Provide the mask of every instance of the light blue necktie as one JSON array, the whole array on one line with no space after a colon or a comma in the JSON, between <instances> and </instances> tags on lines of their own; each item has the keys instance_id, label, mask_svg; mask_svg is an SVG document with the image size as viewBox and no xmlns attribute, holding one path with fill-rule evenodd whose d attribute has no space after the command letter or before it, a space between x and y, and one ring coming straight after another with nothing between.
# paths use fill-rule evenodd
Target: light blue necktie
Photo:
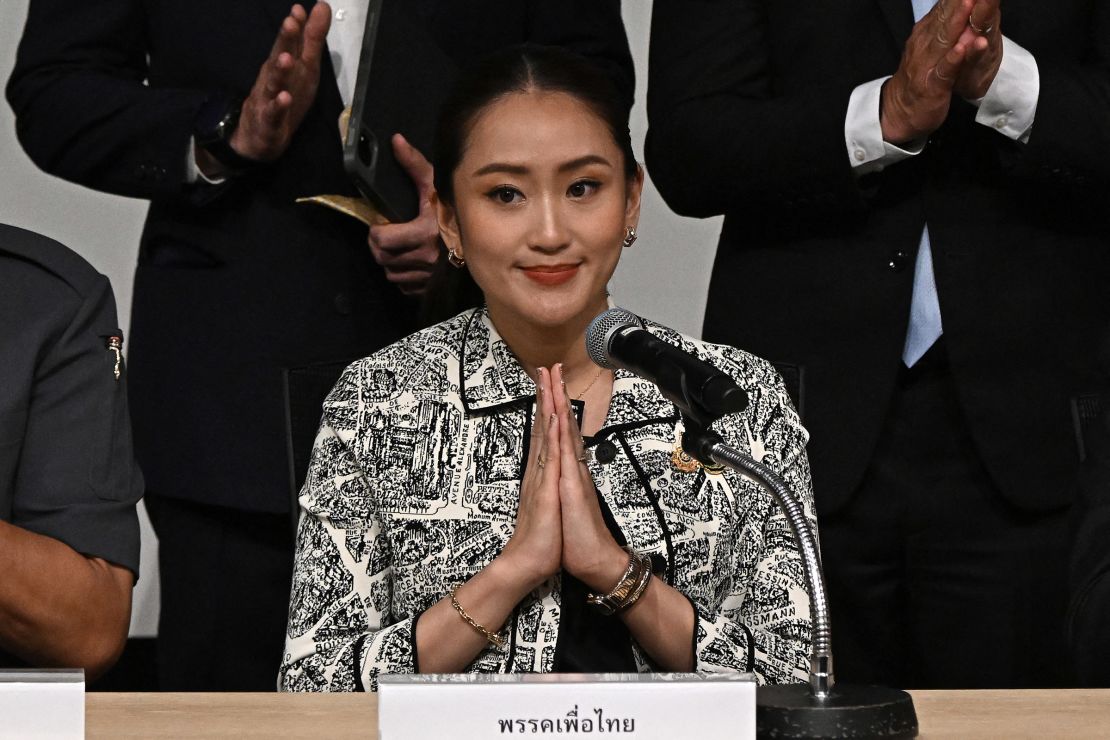
<instances>
[{"instance_id":1,"label":"light blue necktie","mask_svg":"<svg viewBox=\"0 0 1110 740\"><path fill-rule=\"evenodd\" d=\"M916 261L909 323L902 358L905 365L910 368L922 357L943 333L939 302L934 275L929 233L927 224L923 230ZM936 0L912 0L915 21L920 20L935 4Z\"/></svg>"}]
</instances>

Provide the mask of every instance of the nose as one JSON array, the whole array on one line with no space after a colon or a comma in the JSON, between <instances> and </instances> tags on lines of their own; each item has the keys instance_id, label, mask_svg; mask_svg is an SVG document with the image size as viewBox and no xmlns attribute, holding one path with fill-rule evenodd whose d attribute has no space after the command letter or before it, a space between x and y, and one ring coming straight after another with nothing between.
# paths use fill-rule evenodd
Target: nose
<instances>
[{"instance_id":1,"label":"nose","mask_svg":"<svg viewBox=\"0 0 1110 740\"><path fill-rule=\"evenodd\" d=\"M561 209L561 198L546 197L539 200L535 209L529 242L532 248L547 254L557 253L569 246L570 239L565 216Z\"/></svg>"}]
</instances>

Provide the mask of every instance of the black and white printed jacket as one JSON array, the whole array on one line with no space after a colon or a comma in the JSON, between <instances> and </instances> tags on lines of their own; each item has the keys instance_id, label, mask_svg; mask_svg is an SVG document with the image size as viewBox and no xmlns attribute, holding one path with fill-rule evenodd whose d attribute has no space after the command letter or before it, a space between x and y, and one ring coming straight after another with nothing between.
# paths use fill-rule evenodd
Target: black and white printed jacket
<instances>
[{"instance_id":1,"label":"black and white printed jacket","mask_svg":"<svg viewBox=\"0 0 1110 740\"><path fill-rule=\"evenodd\" d=\"M535 385L497 333L484 310L479 308L422 331L349 366L327 399L301 501L302 509L286 643L278 684L286 691L376 690L378 675L416 670L415 625L420 614L497 557L514 531L517 498L535 405ZM733 473L682 472L671 460L683 430L675 408L652 384L618 370L605 426L594 439L589 468L598 491L630 546L666 562L662 577L696 605L696 671L703 672L753 671L761 683L805 681L811 628L803 567L786 520L769 495L749 478ZM649 331L696 354L733 376L750 396L749 408L716 424L726 443L748 452L783 475L813 518L813 496L805 445L808 439L779 376L769 363L732 347L705 344L646 321ZM560 584L557 576L522 601L508 621L506 648L487 647L466 670L477 672L544 672L552 670L560 617ZM640 670L652 670L650 659L633 644Z\"/></svg>"}]
</instances>

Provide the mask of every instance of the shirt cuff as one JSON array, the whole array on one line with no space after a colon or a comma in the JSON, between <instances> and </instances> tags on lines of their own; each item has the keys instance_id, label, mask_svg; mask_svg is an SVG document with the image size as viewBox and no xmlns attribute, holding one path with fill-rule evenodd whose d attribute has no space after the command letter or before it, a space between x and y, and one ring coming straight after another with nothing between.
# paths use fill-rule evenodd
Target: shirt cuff
<instances>
[{"instance_id":1,"label":"shirt cuff","mask_svg":"<svg viewBox=\"0 0 1110 740\"><path fill-rule=\"evenodd\" d=\"M224 183L226 178L222 177L212 178L206 176L199 168L196 163L195 154L195 139L190 136L188 147L185 166L185 184L193 184L199 179L211 185L216 185Z\"/></svg>"},{"instance_id":2,"label":"shirt cuff","mask_svg":"<svg viewBox=\"0 0 1110 740\"><path fill-rule=\"evenodd\" d=\"M889 76L858 85L850 96L845 122L845 140L851 165L858 176L880 171L886 167L920 153L924 149L925 141L915 142L905 149L885 141L882 134L880 111L882 88Z\"/></svg>"},{"instance_id":3,"label":"shirt cuff","mask_svg":"<svg viewBox=\"0 0 1110 740\"><path fill-rule=\"evenodd\" d=\"M1003 36L1003 57L998 71L985 96L978 100L968 101L979 108L975 119L977 123L994 129L1012 140L1026 143L1030 136L1038 104L1040 84L1038 64L1032 54L1015 42Z\"/></svg>"}]
</instances>

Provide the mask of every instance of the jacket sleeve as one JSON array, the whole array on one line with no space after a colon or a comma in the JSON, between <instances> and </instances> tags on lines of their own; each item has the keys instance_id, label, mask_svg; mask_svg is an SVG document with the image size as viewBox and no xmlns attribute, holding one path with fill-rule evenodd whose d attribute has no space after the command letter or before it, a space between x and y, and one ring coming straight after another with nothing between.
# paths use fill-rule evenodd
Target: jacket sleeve
<instances>
[{"instance_id":1,"label":"jacket sleeve","mask_svg":"<svg viewBox=\"0 0 1110 740\"><path fill-rule=\"evenodd\" d=\"M343 379L325 405L325 417L317 437L305 486L300 497L302 512L298 534L285 650L278 678L279 691L376 691L379 674L415 672L416 660L414 633L417 614L399 619L393 609L393 556L379 518L372 510L373 503L367 479L350 448L354 425L345 423L346 411L358 405L357 394L351 394L351 401L336 400L336 393L343 394Z\"/></svg>"},{"instance_id":2,"label":"jacket sleeve","mask_svg":"<svg viewBox=\"0 0 1110 740\"><path fill-rule=\"evenodd\" d=\"M796 540L783 511L764 489L740 483L740 477L726 473L738 495L738 531L730 561L720 566L732 570L731 587L715 611L696 603L697 621L694 636L696 671L706 673L752 671L760 683L773 684L807 681L812 628L809 591ZM804 446L808 437L791 405L783 383L771 367L762 362L763 371L773 383L750 392L751 406L741 431L753 456L783 477L792 492L801 502L814 533L817 529L810 473ZM726 441L737 446L736 434L724 434Z\"/></svg>"},{"instance_id":3,"label":"jacket sleeve","mask_svg":"<svg viewBox=\"0 0 1110 740\"><path fill-rule=\"evenodd\" d=\"M68 287L56 290L36 296L22 320L51 331L40 346L5 347L35 360L35 367L28 383L12 383L16 393L26 393L28 414L20 440L9 447L0 432L0 458L9 450L17 467L10 469L0 460L0 486L11 485L11 522L19 527L61 541L83 555L102 558L126 568L138 577L140 541L136 504L144 490L143 479L133 455L126 391L126 369L119 363L120 378L115 378L115 355L107 349L107 337L119 334L112 291L107 279L97 274L79 294ZM20 366L20 359L6 361L13 371Z\"/></svg>"},{"instance_id":4,"label":"jacket sleeve","mask_svg":"<svg viewBox=\"0 0 1110 740\"><path fill-rule=\"evenodd\" d=\"M1110 185L1110 127L1105 126L1110 117L1110 3L1091 3L1084 6L1087 17L1070 18L1072 27L1081 29L1079 37L1068 42L1067 56L1035 54L1040 80L1040 90L1036 114L1028 143L1023 145L1008 141L1001 135L992 136L998 145L1001 167L1019 183L1038 183L1049 193L1056 187L1082 191L1097 187L1105 198L1105 191Z\"/></svg>"},{"instance_id":5,"label":"jacket sleeve","mask_svg":"<svg viewBox=\"0 0 1110 740\"><path fill-rule=\"evenodd\" d=\"M657 0L653 5L649 59L648 130L645 151L651 178L670 207L683 216L705 217L767 206L801 212L860 208L863 200L848 158L843 127L853 84L848 82L804 89L774 90L771 51L766 29L765 5L761 0Z\"/></svg>"},{"instance_id":6,"label":"jacket sleeve","mask_svg":"<svg viewBox=\"0 0 1110 740\"><path fill-rule=\"evenodd\" d=\"M5 91L16 116L16 132L21 144L34 163L48 173L102 191L133 197L150 198L180 194L184 188L186 158L195 115L210 91L199 89L172 89L145 85L149 47L143 3L136 0L93 0L74 4L58 0L32 0L13 72Z\"/></svg>"}]
</instances>

